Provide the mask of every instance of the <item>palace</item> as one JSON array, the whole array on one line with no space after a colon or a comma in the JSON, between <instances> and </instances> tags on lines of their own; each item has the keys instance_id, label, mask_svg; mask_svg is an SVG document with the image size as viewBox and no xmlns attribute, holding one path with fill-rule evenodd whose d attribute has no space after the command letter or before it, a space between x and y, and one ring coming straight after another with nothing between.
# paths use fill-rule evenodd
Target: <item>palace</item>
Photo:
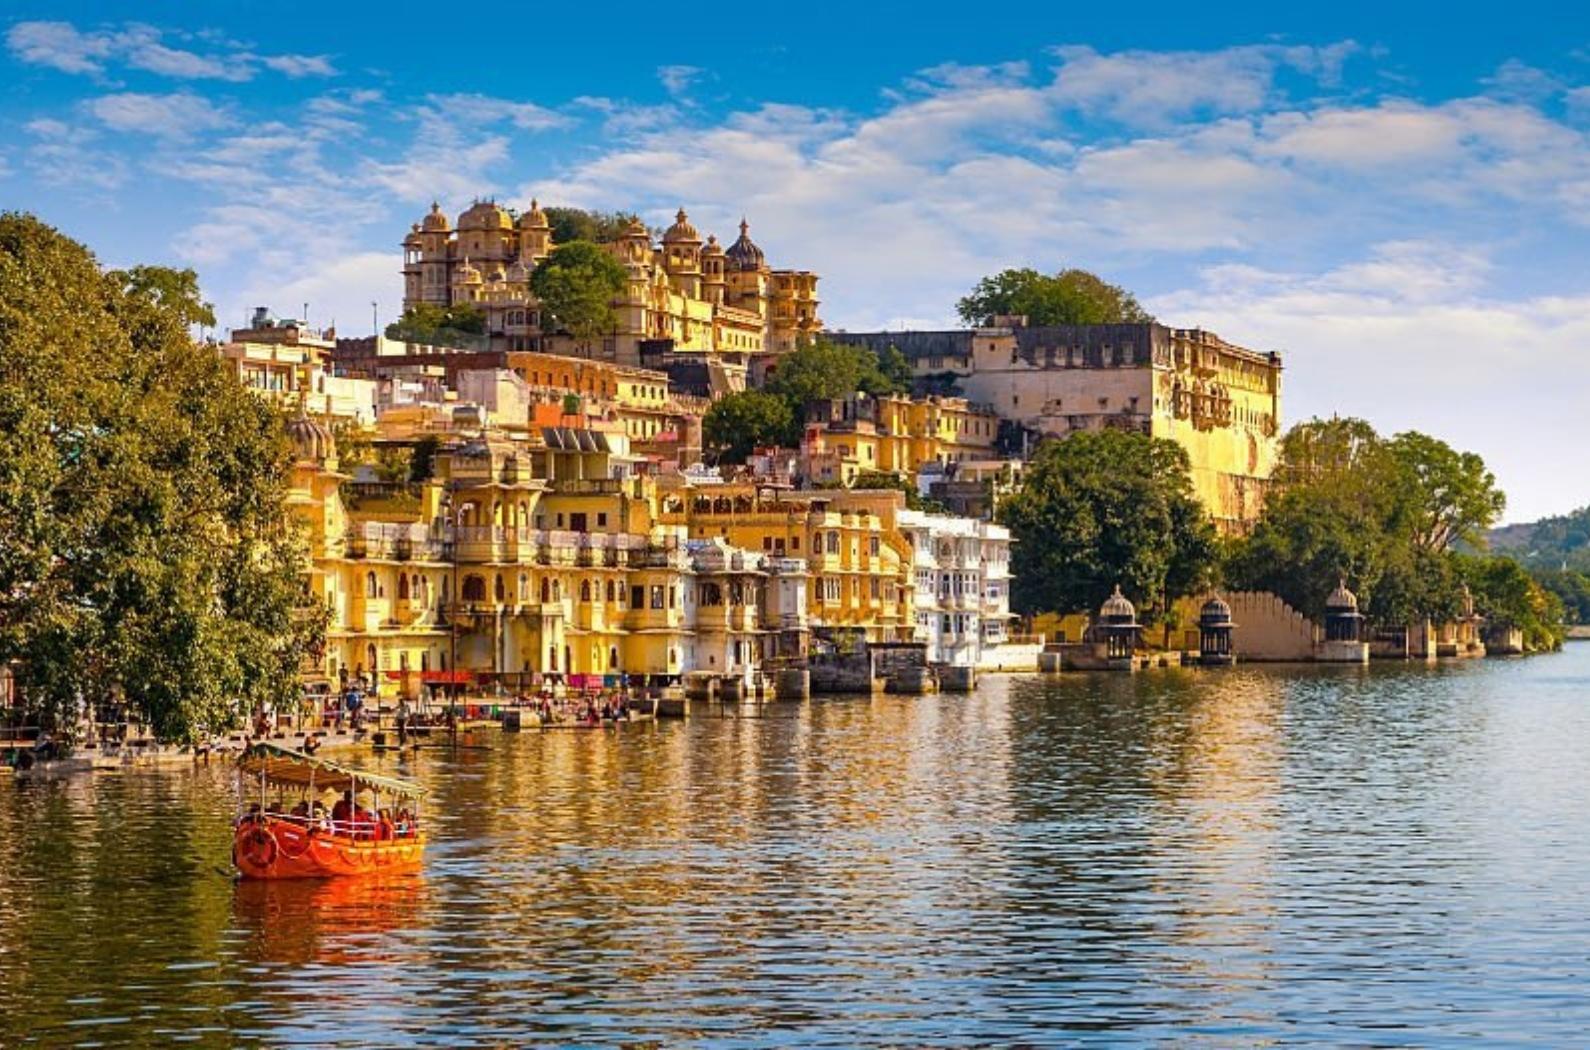
<instances>
[{"instance_id":1,"label":"palace","mask_svg":"<svg viewBox=\"0 0 1590 1050\"><path fill-rule=\"evenodd\" d=\"M809 271L771 268L742 219L739 238L726 248L711 234L704 241L682 208L658 242L637 218L606 249L624 264L629 278L625 293L611 303L618 318L613 331L588 344L543 328L540 307L529 287L532 272L554 249L550 220L536 202L520 217L492 201L478 201L459 216L456 230L436 203L404 239L404 308L423 303L445 306L467 303L482 309L486 318L485 350L541 350L638 366L644 353L720 354L743 365L758 357L786 352L819 331L817 275Z\"/></svg>"},{"instance_id":2,"label":"palace","mask_svg":"<svg viewBox=\"0 0 1590 1050\"><path fill-rule=\"evenodd\" d=\"M1038 437L1062 437L1080 430L1115 428L1135 430L1177 442L1188 453L1194 490L1222 531L1243 531L1257 518L1276 459L1281 407L1281 356L1244 349L1202 329L1173 329L1157 323L1028 327L1013 317L1009 324L981 329L938 332L835 333L834 339L880 350L894 345L906 355L919 382L953 388Z\"/></svg>"}]
</instances>

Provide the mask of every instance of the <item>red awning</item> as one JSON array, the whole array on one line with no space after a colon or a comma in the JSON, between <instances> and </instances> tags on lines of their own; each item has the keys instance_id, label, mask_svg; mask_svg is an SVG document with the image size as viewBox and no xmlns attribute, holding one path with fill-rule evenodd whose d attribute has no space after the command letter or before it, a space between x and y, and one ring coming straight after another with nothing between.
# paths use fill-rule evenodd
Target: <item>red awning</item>
<instances>
[{"instance_id":1,"label":"red awning","mask_svg":"<svg viewBox=\"0 0 1590 1050\"><path fill-rule=\"evenodd\" d=\"M421 673L421 681L426 684L468 684L474 680L473 672L463 671L426 671Z\"/></svg>"}]
</instances>

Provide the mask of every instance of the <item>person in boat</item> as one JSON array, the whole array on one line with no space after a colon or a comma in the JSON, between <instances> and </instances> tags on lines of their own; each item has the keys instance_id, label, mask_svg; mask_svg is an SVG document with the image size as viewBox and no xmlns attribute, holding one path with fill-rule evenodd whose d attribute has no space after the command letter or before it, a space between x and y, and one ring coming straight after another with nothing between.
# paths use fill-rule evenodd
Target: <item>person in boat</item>
<instances>
[{"instance_id":1,"label":"person in boat","mask_svg":"<svg viewBox=\"0 0 1590 1050\"><path fill-rule=\"evenodd\" d=\"M332 830L332 823L322 802L316 800L311 807L311 817L314 827L322 831L328 832Z\"/></svg>"},{"instance_id":2,"label":"person in boat","mask_svg":"<svg viewBox=\"0 0 1590 1050\"><path fill-rule=\"evenodd\" d=\"M335 825L343 825L352 821L354 813L354 805L353 794L351 790L346 790L339 801L335 804L331 812L331 819Z\"/></svg>"},{"instance_id":3,"label":"person in boat","mask_svg":"<svg viewBox=\"0 0 1590 1050\"><path fill-rule=\"evenodd\" d=\"M308 800L302 800L293 807L291 814L292 816L301 820L305 820L309 817L310 809Z\"/></svg>"},{"instance_id":4,"label":"person in boat","mask_svg":"<svg viewBox=\"0 0 1590 1050\"><path fill-rule=\"evenodd\" d=\"M303 745L303 752L307 755L312 755L318 750L321 745L316 734L310 733L305 738Z\"/></svg>"}]
</instances>

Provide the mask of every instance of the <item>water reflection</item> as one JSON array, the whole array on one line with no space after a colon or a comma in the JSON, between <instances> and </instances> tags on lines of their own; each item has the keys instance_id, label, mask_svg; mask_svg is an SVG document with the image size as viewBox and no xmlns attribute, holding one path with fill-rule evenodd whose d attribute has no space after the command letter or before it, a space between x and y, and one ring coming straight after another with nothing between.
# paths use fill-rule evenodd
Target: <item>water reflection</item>
<instances>
[{"instance_id":1,"label":"water reflection","mask_svg":"<svg viewBox=\"0 0 1590 1050\"><path fill-rule=\"evenodd\" d=\"M603 732L476 736L467 747L380 757L382 768L426 783L432 847L423 876L385 881L233 885L225 876L232 783L223 768L0 786L0 1018L25 1018L0 1043L162 1043L350 1045L972 1045L1090 1041L1429 1043L1476 1036L1574 1043L1590 1019L1579 962L1587 935L1590 790L1590 646L1551 659L1457 667L1159 672L1131 677L990 678L974 696L829 701Z\"/></svg>"}]
</instances>

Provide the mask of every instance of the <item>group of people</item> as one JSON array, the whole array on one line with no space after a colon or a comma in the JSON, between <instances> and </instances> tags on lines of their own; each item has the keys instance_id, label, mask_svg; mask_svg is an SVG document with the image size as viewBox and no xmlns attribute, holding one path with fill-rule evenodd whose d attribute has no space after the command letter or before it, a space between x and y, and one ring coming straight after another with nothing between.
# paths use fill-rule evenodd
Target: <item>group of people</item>
<instances>
[{"instance_id":1,"label":"group of people","mask_svg":"<svg viewBox=\"0 0 1590 1050\"><path fill-rule=\"evenodd\" d=\"M394 811L387 808L372 811L359 804L351 790L347 790L329 811L320 800L301 800L289 810L280 798L262 809L260 803L252 803L247 820L257 820L262 816L288 818L307 827L312 831L349 836L357 840L386 841L413 836L418 832L417 817L405 806Z\"/></svg>"},{"instance_id":2,"label":"group of people","mask_svg":"<svg viewBox=\"0 0 1590 1050\"><path fill-rule=\"evenodd\" d=\"M621 695L610 697L575 697L555 698L548 694L542 694L535 706L543 724L557 723L596 726L609 721L622 721L629 717L629 707L627 698Z\"/></svg>"}]
</instances>

